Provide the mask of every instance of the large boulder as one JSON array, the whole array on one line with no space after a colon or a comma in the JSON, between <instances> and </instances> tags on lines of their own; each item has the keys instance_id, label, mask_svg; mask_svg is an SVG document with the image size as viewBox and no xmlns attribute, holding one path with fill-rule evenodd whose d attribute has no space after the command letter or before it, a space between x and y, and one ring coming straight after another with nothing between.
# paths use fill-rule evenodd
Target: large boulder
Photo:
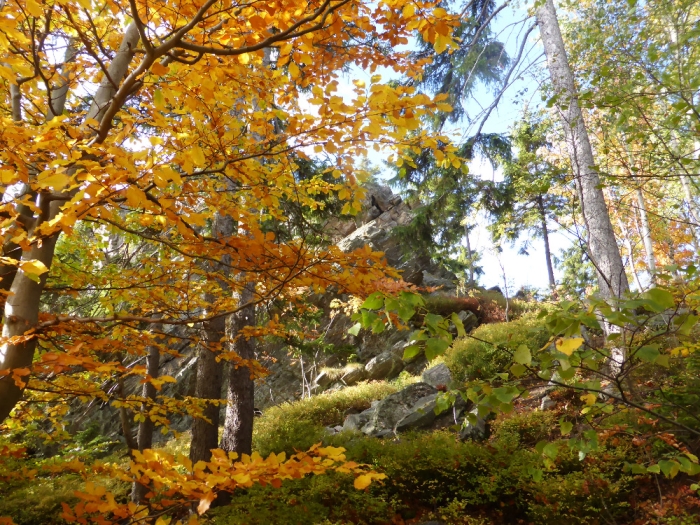
<instances>
[{"instance_id":1,"label":"large boulder","mask_svg":"<svg viewBox=\"0 0 700 525\"><path fill-rule=\"evenodd\" d=\"M365 366L365 370L369 379L390 379L397 376L403 368L403 361L391 351L386 351L371 359Z\"/></svg>"},{"instance_id":2,"label":"large boulder","mask_svg":"<svg viewBox=\"0 0 700 525\"><path fill-rule=\"evenodd\" d=\"M412 411L412 409L419 400L437 393L436 389L426 383L419 382L411 385L400 391L386 397L377 404L368 421L361 429L363 433L374 436L381 437L394 433L397 424Z\"/></svg>"},{"instance_id":3,"label":"large boulder","mask_svg":"<svg viewBox=\"0 0 700 525\"><path fill-rule=\"evenodd\" d=\"M439 386L447 386L452 382L452 378L450 370L444 363L441 363L436 366L424 371L421 377L422 381L436 388Z\"/></svg>"},{"instance_id":4,"label":"large boulder","mask_svg":"<svg viewBox=\"0 0 700 525\"><path fill-rule=\"evenodd\" d=\"M401 432L412 429L416 429L429 427L435 420L437 416L435 412L438 393L434 393L419 399L410 409L409 413L404 416L397 424L394 430L397 432Z\"/></svg>"}]
</instances>

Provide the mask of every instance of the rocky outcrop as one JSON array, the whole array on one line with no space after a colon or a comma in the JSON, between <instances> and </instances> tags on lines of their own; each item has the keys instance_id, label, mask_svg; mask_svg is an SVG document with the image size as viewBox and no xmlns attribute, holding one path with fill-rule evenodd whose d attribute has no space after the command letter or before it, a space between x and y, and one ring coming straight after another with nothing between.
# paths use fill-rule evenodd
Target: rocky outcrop
<instances>
[{"instance_id":1,"label":"rocky outcrop","mask_svg":"<svg viewBox=\"0 0 700 525\"><path fill-rule=\"evenodd\" d=\"M422 381L436 388L441 386L448 387L452 381L451 373L448 367L443 363L441 363L436 366L424 371L421 377Z\"/></svg>"}]
</instances>

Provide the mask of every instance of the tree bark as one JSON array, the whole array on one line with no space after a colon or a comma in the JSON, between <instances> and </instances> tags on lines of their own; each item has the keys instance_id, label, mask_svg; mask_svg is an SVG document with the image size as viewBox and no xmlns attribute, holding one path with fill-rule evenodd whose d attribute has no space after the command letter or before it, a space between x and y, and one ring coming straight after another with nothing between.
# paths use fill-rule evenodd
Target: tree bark
<instances>
[{"instance_id":1,"label":"tree bark","mask_svg":"<svg viewBox=\"0 0 700 525\"><path fill-rule=\"evenodd\" d=\"M150 407L149 401L142 403L141 410L141 414L146 418L139 423L137 439L138 445L138 449L141 453L146 449L152 448L153 438L153 434L155 426L152 420L148 415ZM160 361L160 352L158 346L152 345L147 348L148 352L147 365L147 374L152 378L157 378L159 375ZM149 487L135 481L132 486L131 500L138 503L144 500L145 496L149 492ZM157 393L155 386L149 382L143 383L142 393L142 397L150 401L154 401Z\"/></svg>"},{"instance_id":2,"label":"tree bark","mask_svg":"<svg viewBox=\"0 0 700 525\"><path fill-rule=\"evenodd\" d=\"M552 0L546 0L536 12L552 82L557 100L556 105L566 136L572 167L580 189L582 210L588 237L587 245L590 258L596 267L601 296L607 298L619 297L629 289L627 278L608 212L588 135L577 99L577 91L567 57L556 14L556 10Z\"/></svg>"},{"instance_id":3,"label":"tree bark","mask_svg":"<svg viewBox=\"0 0 700 525\"><path fill-rule=\"evenodd\" d=\"M636 191L637 202L641 225L642 237L647 258L647 265L653 281L654 276L653 275L656 271L656 262L653 250L653 245L650 227L648 219L645 201L641 187L638 187Z\"/></svg>"},{"instance_id":4,"label":"tree bark","mask_svg":"<svg viewBox=\"0 0 700 525\"><path fill-rule=\"evenodd\" d=\"M200 347L198 354L195 397L208 400L220 400L223 380L223 362L217 362L215 353L216 347L220 347L226 336L226 317L219 317L206 323L204 327L205 344ZM220 414L219 403L209 403L204 412L205 417L209 419L210 423L200 418L194 418L192 425L192 436L190 448L190 459L195 463L199 461L209 461L211 457L211 450L218 447L218 433ZM232 236L236 226L235 221L230 217L217 213L214 220L213 236L222 239ZM225 275L230 273L230 257L224 256L218 267L210 269ZM217 297L207 294L204 299L208 303L214 303ZM228 291L228 287L222 280L222 288L224 292Z\"/></svg>"},{"instance_id":5,"label":"tree bark","mask_svg":"<svg viewBox=\"0 0 700 525\"><path fill-rule=\"evenodd\" d=\"M547 268L550 289L554 291L556 287L556 283L554 275L549 237L549 233L547 223L547 218L543 198L540 194L537 198L537 204L541 222L541 227L544 243Z\"/></svg>"},{"instance_id":6,"label":"tree bark","mask_svg":"<svg viewBox=\"0 0 700 525\"><path fill-rule=\"evenodd\" d=\"M254 382L249 368L245 366L236 367L234 363L230 363L228 377L226 418L220 447L228 452L236 452L240 454L251 454L254 413ZM255 358L254 351L254 339L247 339L240 334L241 330L247 326L255 326L255 306L249 306L231 316L229 338L232 342L232 349L243 359L250 360ZM240 304L244 304L253 300L255 288L254 283L247 283L240 294Z\"/></svg>"},{"instance_id":7,"label":"tree bark","mask_svg":"<svg viewBox=\"0 0 700 525\"><path fill-rule=\"evenodd\" d=\"M10 290L10 294L5 305L2 336L7 339L22 335L37 323L40 305L40 298L45 285L48 272L43 274L37 283L29 278L20 269L14 278ZM134 30L133 22L127 29L118 52L108 69L109 76L115 84L102 83L94 99L104 100L108 94L110 100L118 85L127 73L129 65L134 56L134 51L139 40L139 32ZM22 368L31 366L37 342L36 337L20 343L5 343L0 349L0 370ZM7 417L20 399L24 388L16 385L10 374L0 379L0 423ZM33 245L21 255L23 261L39 260L50 270L58 235L54 234ZM49 195L45 195L38 201L41 213L35 222L38 225L53 219L59 214L62 200L52 200ZM93 118L100 118L100 111L94 113Z\"/></svg>"}]
</instances>

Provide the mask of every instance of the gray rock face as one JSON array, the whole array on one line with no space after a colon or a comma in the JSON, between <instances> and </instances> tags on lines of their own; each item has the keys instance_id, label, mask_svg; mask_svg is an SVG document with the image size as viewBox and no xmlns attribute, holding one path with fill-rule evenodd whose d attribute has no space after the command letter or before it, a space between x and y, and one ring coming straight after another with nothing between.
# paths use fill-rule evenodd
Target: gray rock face
<instances>
[{"instance_id":1,"label":"gray rock face","mask_svg":"<svg viewBox=\"0 0 700 525\"><path fill-rule=\"evenodd\" d=\"M479 322L477 317L473 312L464 310L457 313L457 317L461 320L463 325L466 332L469 332L478 326Z\"/></svg>"},{"instance_id":2,"label":"gray rock face","mask_svg":"<svg viewBox=\"0 0 700 525\"><path fill-rule=\"evenodd\" d=\"M478 415L478 409L474 409L469 413L476 417L476 423L472 423L467 418L463 427L460 432L460 439L465 440L482 441L488 438L489 432L487 421Z\"/></svg>"},{"instance_id":3,"label":"gray rock face","mask_svg":"<svg viewBox=\"0 0 700 525\"><path fill-rule=\"evenodd\" d=\"M363 412L356 414L350 414L345 420L342 427L343 430L355 431L359 431L367 424L374 413L375 410L373 406L372 408L368 409Z\"/></svg>"},{"instance_id":4,"label":"gray rock face","mask_svg":"<svg viewBox=\"0 0 700 525\"><path fill-rule=\"evenodd\" d=\"M363 380L367 377L367 373L364 367L358 367L352 369L347 372L342 376L341 381L345 384L349 386L353 385Z\"/></svg>"},{"instance_id":5,"label":"gray rock face","mask_svg":"<svg viewBox=\"0 0 700 525\"><path fill-rule=\"evenodd\" d=\"M403 363L400 358L390 351L385 351L369 361L365 366L365 370L369 379L377 379L392 378L398 375L403 368Z\"/></svg>"},{"instance_id":6,"label":"gray rock face","mask_svg":"<svg viewBox=\"0 0 700 525\"><path fill-rule=\"evenodd\" d=\"M437 417L435 411L438 393L435 393L419 399L411 408L409 413L396 424L395 431L400 432L412 429L424 428L429 426L434 422Z\"/></svg>"},{"instance_id":7,"label":"gray rock face","mask_svg":"<svg viewBox=\"0 0 700 525\"><path fill-rule=\"evenodd\" d=\"M397 424L412 411L412 409L420 399L437 393L435 388L425 383L416 383L409 386L401 391L386 397L377 404L369 420L361 429L362 432L369 435L378 436L388 431L393 432Z\"/></svg>"},{"instance_id":8,"label":"gray rock face","mask_svg":"<svg viewBox=\"0 0 700 525\"><path fill-rule=\"evenodd\" d=\"M443 362L434 367L424 371L421 377L422 381L436 388L440 385L448 386L452 380L451 373L449 369Z\"/></svg>"}]
</instances>

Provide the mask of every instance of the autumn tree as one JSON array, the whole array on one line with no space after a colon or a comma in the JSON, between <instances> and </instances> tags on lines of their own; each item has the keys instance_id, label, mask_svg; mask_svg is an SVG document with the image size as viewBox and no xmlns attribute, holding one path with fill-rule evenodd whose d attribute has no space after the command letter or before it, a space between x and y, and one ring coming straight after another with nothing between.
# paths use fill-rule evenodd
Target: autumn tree
<instances>
[{"instance_id":1,"label":"autumn tree","mask_svg":"<svg viewBox=\"0 0 700 525\"><path fill-rule=\"evenodd\" d=\"M396 148L401 153L419 146L439 148L450 163L460 162L448 139L419 127L439 102L409 86L384 84L379 76L357 81L348 101L340 97L339 73L352 65L391 68L401 74L418 73L407 52L391 50L417 33L444 51L457 18L427 2L413 3L398 16L394 5L346 0L303 3L282 1L272 5L185 1L166 5L112 1L100 7L84 1L4 1L0 14L0 73L4 95L0 104L0 180L2 184L3 288L7 290L0 357L0 419L14 425L43 417L45 426L59 430L70 401L97 398L166 430L171 415L186 413L210 425L219 395L167 396L160 389L176 380L169 376L155 377L143 361L145 354L179 356L184 342L209 358L228 360L246 374L260 375L260 367L243 352L224 325L249 307L278 299L292 304L309 291L319 292L330 286L360 296L367 295L383 277L398 275L386 267L381 256L362 249L350 254L294 234L281 239L263 225L288 218L282 202L293 202L298 209L316 209L319 195L337 198L346 214L358 212L360 199L353 163L373 144ZM130 479L157 492L162 488L148 449L137 444ZM98 248L112 235L122 236L134 255L128 264L112 265ZM300 163L322 153L329 159L331 177L295 178ZM236 330L246 338L285 330L274 317L264 327L249 326L250 318L240 317ZM121 393L109 386L116 381L152 384L157 392ZM281 466L282 462L260 463L261 475L227 483L227 487L243 486ZM182 497L210 502L216 490L204 484ZM125 516L133 511L110 504L88 512ZM64 296L91 296L74 310ZM190 462L189 475L202 481L203 472ZM218 454L205 472L215 472L223 461Z\"/></svg>"}]
</instances>

